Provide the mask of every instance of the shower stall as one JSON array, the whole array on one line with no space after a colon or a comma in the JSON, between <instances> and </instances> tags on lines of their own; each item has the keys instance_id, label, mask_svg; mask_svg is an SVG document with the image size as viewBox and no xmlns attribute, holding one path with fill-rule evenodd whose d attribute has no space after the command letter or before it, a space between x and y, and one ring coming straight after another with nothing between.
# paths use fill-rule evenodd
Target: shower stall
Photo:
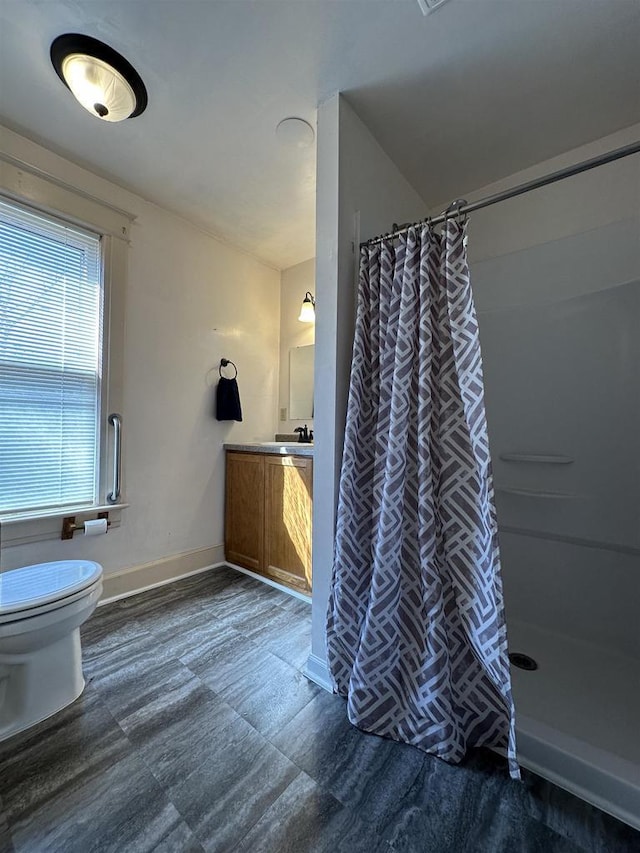
<instances>
[{"instance_id":1,"label":"shower stall","mask_svg":"<svg viewBox=\"0 0 640 853\"><path fill-rule=\"evenodd\" d=\"M484 395L495 496L519 764L640 829L640 466L640 125L635 125L485 188L468 204L468 257L483 359ZM335 224L328 212L319 216L318 277L327 283L326 299L336 299L341 322L335 329L319 324L316 341L323 354L315 388L327 404L316 452L320 471L317 487L327 500L315 502L314 536L314 565L318 570L314 591L312 649L306 672L329 689L331 684L326 664L326 621L331 555L335 461L341 458L340 410L346 395L353 334L348 321L353 312L353 245L362 235L371 243L394 222L416 215L416 201L403 179L345 105L327 103L319 114L319 176L319 211L347 211L338 222L338 253L333 244ZM335 183L337 131L350 180ZM532 669L522 669L515 654L532 658ZM622 146L628 148L618 160L605 159ZM561 179L546 183L542 179L562 172ZM596 158L592 168L573 170ZM408 228L395 225L391 238Z\"/></svg>"},{"instance_id":2,"label":"shower stall","mask_svg":"<svg viewBox=\"0 0 640 853\"><path fill-rule=\"evenodd\" d=\"M640 829L640 814L640 474L640 159L637 155L471 216L469 251L484 365L485 398L495 484L510 653L532 658L529 670L511 657L519 762Z\"/></svg>"}]
</instances>

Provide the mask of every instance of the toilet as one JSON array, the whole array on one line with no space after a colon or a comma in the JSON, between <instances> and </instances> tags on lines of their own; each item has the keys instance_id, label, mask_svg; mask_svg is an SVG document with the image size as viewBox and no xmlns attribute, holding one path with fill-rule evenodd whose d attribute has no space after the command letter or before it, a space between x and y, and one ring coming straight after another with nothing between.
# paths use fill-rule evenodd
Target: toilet
<instances>
[{"instance_id":1,"label":"toilet","mask_svg":"<svg viewBox=\"0 0 640 853\"><path fill-rule=\"evenodd\" d=\"M102 568L98 563L85 560L68 560L38 564L0 573L0 741L26 729L64 708L80 696L84 688L79 628L94 611L102 591Z\"/></svg>"}]
</instances>

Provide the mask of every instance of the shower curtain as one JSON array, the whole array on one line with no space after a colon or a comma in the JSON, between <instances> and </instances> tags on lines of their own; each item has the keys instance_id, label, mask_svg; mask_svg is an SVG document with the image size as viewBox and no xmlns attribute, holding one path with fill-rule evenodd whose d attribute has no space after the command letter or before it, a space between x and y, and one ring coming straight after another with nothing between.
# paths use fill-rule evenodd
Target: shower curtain
<instances>
[{"instance_id":1,"label":"shower curtain","mask_svg":"<svg viewBox=\"0 0 640 853\"><path fill-rule=\"evenodd\" d=\"M336 691L347 698L349 720L360 729L414 745L456 764L471 746L497 747L508 756L511 776L519 778L493 488L484 403L480 344L466 256L466 222L448 220L441 236L427 226L411 228L395 247L391 241L361 249L358 306L339 497L334 564L327 624L328 660Z\"/></svg>"}]
</instances>

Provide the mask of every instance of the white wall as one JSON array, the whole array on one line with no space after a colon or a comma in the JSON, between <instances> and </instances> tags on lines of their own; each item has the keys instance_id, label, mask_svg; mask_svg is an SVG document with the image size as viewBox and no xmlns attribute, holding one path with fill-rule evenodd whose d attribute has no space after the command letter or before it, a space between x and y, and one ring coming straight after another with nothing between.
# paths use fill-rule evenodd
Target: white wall
<instances>
[{"instance_id":1,"label":"white wall","mask_svg":"<svg viewBox=\"0 0 640 853\"><path fill-rule=\"evenodd\" d=\"M487 413L496 486L507 616L587 642L605 645L624 653L640 655L640 632L637 626L637 602L640 597L640 398L638 391L640 292L640 155L635 155L472 214L469 229L470 263L483 352ZM479 190L469 200L487 195L639 140L640 124ZM517 452L563 454L575 460L568 465L518 464L501 460L499 454Z\"/></svg>"},{"instance_id":2,"label":"white wall","mask_svg":"<svg viewBox=\"0 0 640 853\"><path fill-rule=\"evenodd\" d=\"M303 300L308 290L315 296L315 259L311 259L282 271L281 276L280 305L280 352L279 409L286 408L287 418L279 421L278 433L290 433L304 423L313 428L313 418L307 418L304 422L291 419L289 405L289 353L291 348L315 344L315 324L299 322L298 318Z\"/></svg>"},{"instance_id":3,"label":"white wall","mask_svg":"<svg viewBox=\"0 0 640 853\"><path fill-rule=\"evenodd\" d=\"M84 557L99 560L107 574L183 555L190 568L206 565L220 550L223 540L224 455L221 444L227 440L271 440L276 429L279 357L279 273L250 256L224 244L176 216L3 128L0 143L3 154L19 159L76 188L126 210L137 217L132 227L126 305L123 427L125 499L131 506L122 512L122 526L97 539L42 542L1 549L1 567L5 569L40 561ZM237 366L244 421L219 423L213 417L213 396L220 357L232 359Z\"/></svg>"},{"instance_id":4,"label":"white wall","mask_svg":"<svg viewBox=\"0 0 640 853\"><path fill-rule=\"evenodd\" d=\"M313 606L312 651L307 670L310 676L327 684L325 629L327 605L332 566L336 504L342 451L354 324L358 250L358 242L390 229L394 221L413 220L427 215L425 203L409 184L342 96L338 95L320 106L318 114L317 188L316 331L313 573Z\"/></svg>"}]
</instances>

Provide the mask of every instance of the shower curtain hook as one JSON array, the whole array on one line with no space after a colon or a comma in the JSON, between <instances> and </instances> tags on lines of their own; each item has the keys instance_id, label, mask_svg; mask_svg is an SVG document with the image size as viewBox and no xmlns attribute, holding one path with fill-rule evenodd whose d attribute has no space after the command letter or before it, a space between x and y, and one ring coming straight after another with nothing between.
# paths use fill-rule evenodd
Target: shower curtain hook
<instances>
[{"instance_id":1,"label":"shower curtain hook","mask_svg":"<svg viewBox=\"0 0 640 853\"><path fill-rule=\"evenodd\" d=\"M451 202L451 203L443 212L445 219L454 218L459 222L464 215L461 211L461 208L467 205L468 201L462 198L458 198Z\"/></svg>"}]
</instances>

